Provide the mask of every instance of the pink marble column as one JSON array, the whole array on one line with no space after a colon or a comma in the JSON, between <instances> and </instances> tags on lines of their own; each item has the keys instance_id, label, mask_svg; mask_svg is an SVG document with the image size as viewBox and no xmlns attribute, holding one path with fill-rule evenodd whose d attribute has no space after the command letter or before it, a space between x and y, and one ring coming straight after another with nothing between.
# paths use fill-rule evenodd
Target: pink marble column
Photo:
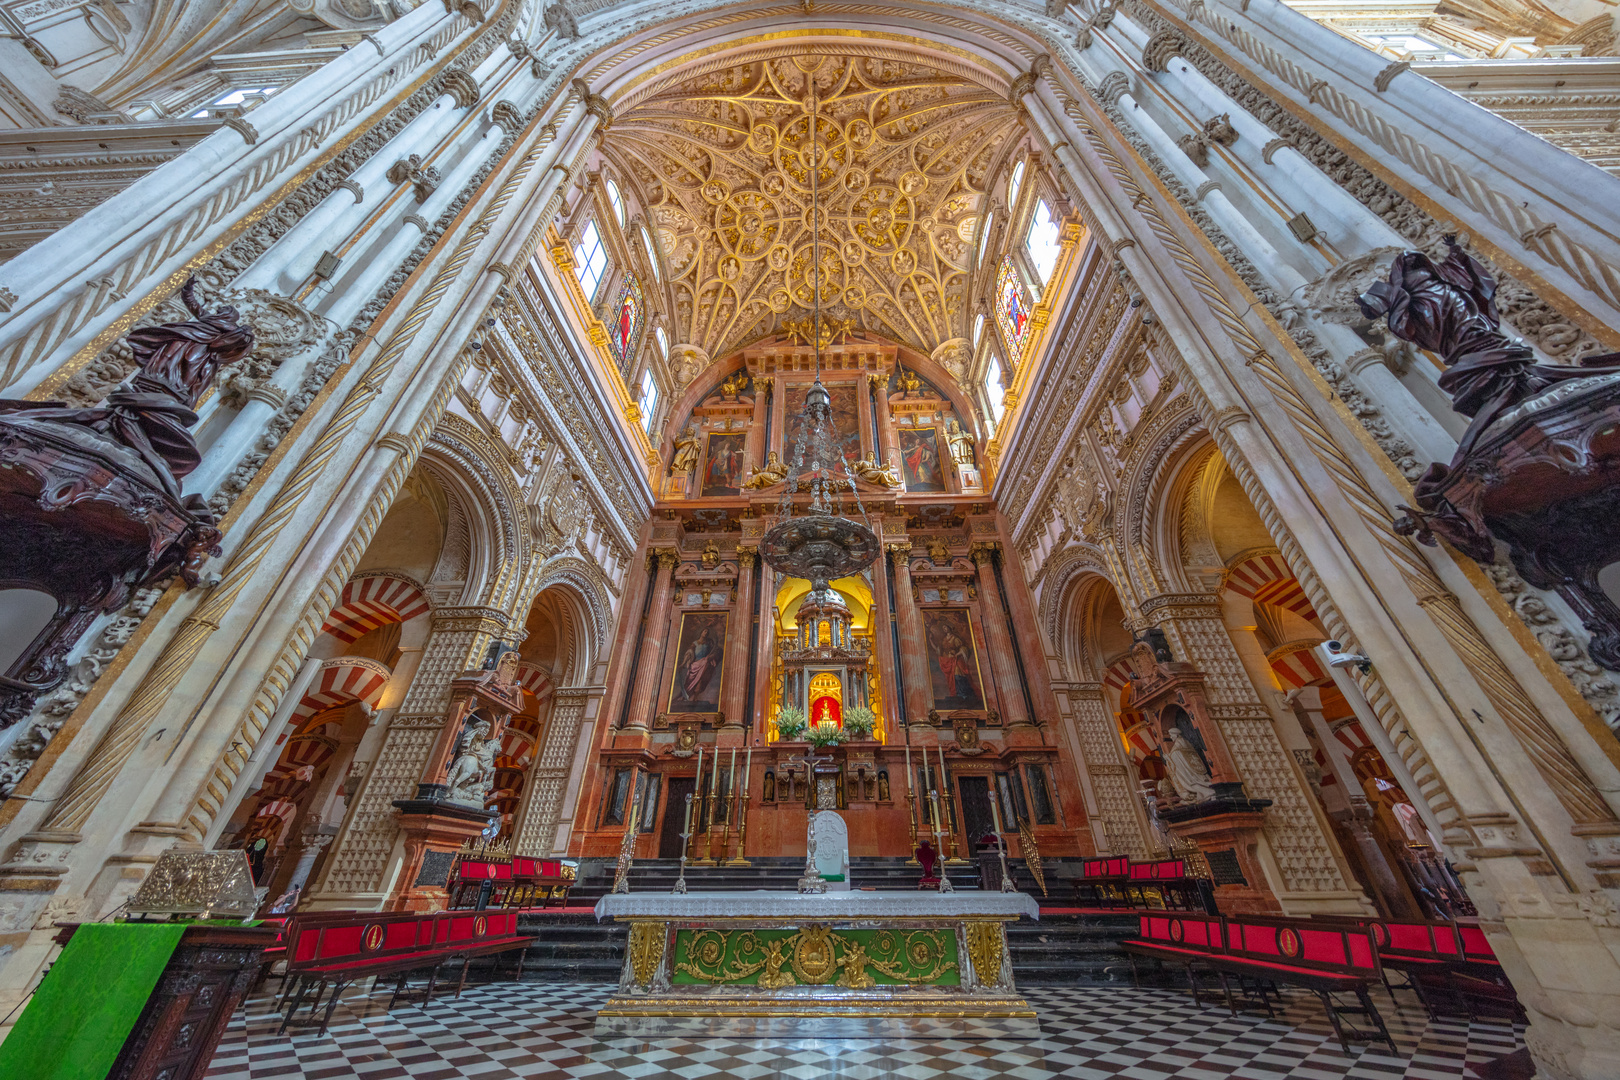
<instances>
[{"instance_id":1,"label":"pink marble column","mask_svg":"<svg viewBox=\"0 0 1620 1080\"><path fill-rule=\"evenodd\" d=\"M679 560L678 552L669 548L658 548L654 553L658 566L653 595L641 646L641 661L634 675L636 681L630 703L627 726L645 728L650 726L661 668L660 662L669 628L674 568Z\"/></svg>"},{"instance_id":2,"label":"pink marble column","mask_svg":"<svg viewBox=\"0 0 1620 1080\"><path fill-rule=\"evenodd\" d=\"M882 441L882 446L874 449L879 458L899 471L901 466L901 458L892 415L889 408L887 388L889 376L885 373L873 373L869 377L873 391L873 406L877 411L878 430Z\"/></svg>"},{"instance_id":3,"label":"pink marble column","mask_svg":"<svg viewBox=\"0 0 1620 1080\"><path fill-rule=\"evenodd\" d=\"M737 549L738 573L735 598L731 611L727 637L720 704L724 725L741 727L748 719L743 715L747 696L747 683L751 674L748 666L750 633L752 629L752 610L754 571L758 548L744 545Z\"/></svg>"},{"instance_id":4,"label":"pink marble column","mask_svg":"<svg viewBox=\"0 0 1620 1080\"><path fill-rule=\"evenodd\" d=\"M912 546L909 540L889 543L888 548L895 574L895 596L897 624L901 637L901 659L905 690L904 718L906 723L925 723L932 701L920 616L913 596L909 562Z\"/></svg>"},{"instance_id":5,"label":"pink marble column","mask_svg":"<svg viewBox=\"0 0 1620 1080\"><path fill-rule=\"evenodd\" d=\"M980 614L991 668L994 674L1003 710L1003 722L1008 726L1027 725L1030 720L1025 704L1022 685L1012 651L1012 642L1002 606L1002 599L993 564L994 546L983 543L974 543L971 556L979 569Z\"/></svg>"}]
</instances>

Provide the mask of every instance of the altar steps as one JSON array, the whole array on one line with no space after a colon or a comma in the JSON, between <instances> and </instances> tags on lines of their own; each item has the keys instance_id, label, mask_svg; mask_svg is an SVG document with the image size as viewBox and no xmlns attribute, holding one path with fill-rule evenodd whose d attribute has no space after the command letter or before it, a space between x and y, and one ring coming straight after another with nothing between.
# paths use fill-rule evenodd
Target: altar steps
<instances>
[{"instance_id":1,"label":"altar steps","mask_svg":"<svg viewBox=\"0 0 1620 1080\"><path fill-rule=\"evenodd\" d=\"M1042 920L1008 924L1008 941L1016 978L1021 985L1066 986L1130 980L1129 962L1117 942L1134 935L1139 924L1134 914L1064 913L1054 910L1072 905L1068 882L1056 879L1058 867L1049 863L1045 869L1050 896L1043 898L1020 860L1010 862L1016 884L1042 902ZM522 914L519 931L538 936L525 965L524 980L547 983L617 983L628 931L623 924L597 923L594 916L578 909L592 907L612 886L614 864L605 860L585 860L567 912L539 910ZM690 891L794 890L803 870L802 859L788 857L754 859L750 867L687 866L687 884ZM914 890L919 870L900 857L855 859L851 868L851 886L893 890ZM631 892L670 892L680 871L678 860L638 860L630 871ZM971 864L949 866L949 876L958 890L977 889L978 867Z\"/></svg>"}]
</instances>

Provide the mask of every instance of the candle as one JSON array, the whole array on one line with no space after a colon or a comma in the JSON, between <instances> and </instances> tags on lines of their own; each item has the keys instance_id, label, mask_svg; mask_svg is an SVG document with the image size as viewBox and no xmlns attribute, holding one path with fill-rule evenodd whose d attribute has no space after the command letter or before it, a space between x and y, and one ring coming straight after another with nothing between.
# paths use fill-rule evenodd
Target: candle
<instances>
[{"instance_id":1,"label":"candle","mask_svg":"<svg viewBox=\"0 0 1620 1080\"><path fill-rule=\"evenodd\" d=\"M734 794L736 790L735 786L736 774L736 767L737 749L734 745L731 749L730 767L728 775L728 794Z\"/></svg>"},{"instance_id":2,"label":"candle","mask_svg":"<svg viewBox=\"0 0 1620 1080\"><path fill-rule=\"evenodd\" d=\"M743 800L746 802L749 795L749 783L751 772L751 766L752 746L749 746L746 751L744 772L743 776L742 793Z\"/></svg>"},{"instance_id":3,"label":"candle","mask_svg":"<svg viewBox=\"0 0 1620 1080\"><path fill-rule=\"evenodd\" d=\"M928 794L929 800L929 806L930 828L936 835L939 831L939 817L938 794L937 790L931 789Z\"/></svg>"},{"instance_id":4,"label":"candle","mask_svg":"<svg viewBox=\"0 0 1620 1080\"><path fill-rule=\"evenodd\" d=\"M683 838L691 835L692 830L691 828L692 818L692 795L688 793L685 798L685 822L682 834Z\"/></svg>"},{"instance_id":5,"label":"candle","mask_svg":"<svg viewBox=\"0 0 1620 1080\"><path fill-rule=\"evenodd\" d=\"M701 813L702 789L702 779L703 747L700 743L698 748L696 781L694 787L700 806L700 815ZM690 827L687 829L690 833Z\"/></svg>"},{"instance_id":6,"label":"candle","mask_svg":"<svg viewBox=\"0 0 1620 1080\"><path fill-rule=\"evenodd\" d=\"M991 806L993 822L999 843L1003 830L999 813L999 790L996 786L994 776L992 776Z\"/></svg>"}]
</instances>

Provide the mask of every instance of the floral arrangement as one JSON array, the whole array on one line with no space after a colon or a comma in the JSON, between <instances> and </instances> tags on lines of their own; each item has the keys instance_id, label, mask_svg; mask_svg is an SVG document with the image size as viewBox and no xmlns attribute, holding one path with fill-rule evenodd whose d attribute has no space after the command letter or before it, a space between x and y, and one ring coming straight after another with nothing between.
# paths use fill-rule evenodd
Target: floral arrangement
<instances>
[{"instance_id":1,"label":"floral arrangement","mask_svg":"<svg viewBox=\"0 0 1620 1080\"><path fill-rule=\"evenodd\" d=\"M806 736L813 746L819 749L840 744L846 733L835 723L828 721L809 727Z\"/></svg>"},{"instance_id":2,"label":"floral arrangement","mask_svg":"<svg viewBox=\"0 0 1620 1080\"><path fill-rule=\"evenodd\" d=\"M779 711L777 719L777 731L780 739L786 741L796 741L805 737L807 725L804 711L794 706L783 706Z\"/></svg>"},{"instance_id":3,"label":"floral arrangement","mask_svg":"<svg viewBox=\"0 0 1620 1080\"><path fill-rule=\"evenodd\" d=\"M849 738L856 740L871 739L876 726L876 716L873 710L866 706L857 705L846 709L843 716L845 732Z\"/></svg>"}]
</instances>

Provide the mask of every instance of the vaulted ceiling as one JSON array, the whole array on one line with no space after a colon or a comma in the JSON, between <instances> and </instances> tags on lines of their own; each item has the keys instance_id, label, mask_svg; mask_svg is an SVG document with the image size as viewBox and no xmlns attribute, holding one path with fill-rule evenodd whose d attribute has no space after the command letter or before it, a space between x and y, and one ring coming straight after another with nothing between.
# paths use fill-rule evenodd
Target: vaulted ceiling
<instances>
[{"instance_id":1,"label":"vaulted ceiling","mask_svg":"<svg viewBox=\"0 0 1620 1080\"><path fill-rule=\"evenodd\" d=\"M714 359L807 314L816 295L812 193L821 209L819 236L820 293L824 319L842 319L925 352L966 333L971 316L966 292L977 223L987 204L987 191L1024 129L1007 99L959 77L925 65L872 57L804 53L744 63L672 83L614 120L601 151L623 179L637 187L660 239L675 311L671 339L696 345Z\"/></svg>"}]
</instances>

